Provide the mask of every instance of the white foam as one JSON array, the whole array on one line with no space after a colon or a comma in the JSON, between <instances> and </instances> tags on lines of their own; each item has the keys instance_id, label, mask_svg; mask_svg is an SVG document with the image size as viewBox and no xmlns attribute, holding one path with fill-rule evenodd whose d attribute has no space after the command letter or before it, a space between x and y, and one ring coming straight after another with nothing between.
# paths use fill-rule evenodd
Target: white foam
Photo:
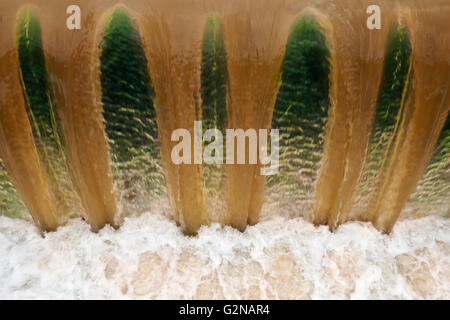
<instances>
[{"instance_id":1,"label":"white foam","mask_svg":"<svg viewBox=\"0 0 450 320\"><path fill-rule=\"evenodd\" d=\"M90 232L89 226L79 219L73 220L56 231L42 238L31 222L0 217L0 299L44 298L80 299L137 298L141 299L218 298L242 299L251 298L281 298L292 299L315 298L373 298L377 299L450 298L450 218L433 216L398 221L391 236L382 235L369 224L354 222L343 225L333 234L325 227L315 227L301 218L291 219L280 216L272 216L242 233L229 227L222 227L218 224L202 227L196 237L185 237L165 213L155 210L136 217L127 218L119 231L106 226L97 234Z\"/></svg>"}]
</instances>

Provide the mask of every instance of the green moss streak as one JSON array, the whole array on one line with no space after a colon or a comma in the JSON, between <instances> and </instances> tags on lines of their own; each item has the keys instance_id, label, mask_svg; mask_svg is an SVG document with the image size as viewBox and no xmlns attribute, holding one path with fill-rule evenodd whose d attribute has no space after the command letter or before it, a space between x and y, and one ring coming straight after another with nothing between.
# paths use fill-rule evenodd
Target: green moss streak
<instances>
[{"instance_id":1,"label":"green moss streak","mask_svg":"<svg viewBox=\"0 0 450 320\"><path fill-rule=\"evenodd\" d=\"M268 177L268 183L274 192L278 188L284 188L281 193L294 195L298 199L306 199L310 193L312 184L315 179L322 155L323 134L328 113L329 101L328 97L329 91L329 52L324 34L314 18L309 16L304 16L296 21L292 28L289 36L281 71L281 84L277 97L272 124L272 128L280 129L280 174Z\"/></svg>"},{"instance_id":2,"label":"green moss streak","mask_svg":"<svg viewBox=\"0 0 450 320\"><path fill-rule=\"evenodd\" d=\"M406 86L408 86L408 81L411 77L410 64L411 49L410 45L409 36L405 27L394 26L389 35L385 57L382 80L376 108L374 123L365 165L359 185L359 190L362 195L367 194L373 189L377 176L383 172L389 161L398 131L399 125L405 113L405 109L410 105L405 103Z\"/></svg>"},{"instance_id":3,"label":"green moss streak","mask_svg":"<svg viewBox=\"0 0 450 320\"><path fill-rule=\"evenodd\" d=\"M207 18L205 25L202 46L201 79L202 117L203 125L203 130L217 128L223 135L227 126L227 112L226 103L227 85L228 77L227 73L226 56L223 37L223 30L220 22L218 18L212 16ZM219 165L204 165L203 170L206 189L209 194L216 197L220 196L223 191L223 185L224 181L223 176L224 172Z\"/></svg>"},{"instance_id":4,"label":"green moss streak","mask_svg":"<svg viewBox=\"0 0 450 320\"><path fill-rule=\"evenodd\" d=\"M116 9L111 15L104 32L104 37L101 44L101 77L103 112L110 153L112 157L115 179L122 197L129 201L137 201L138 195L160 194L164 185L163 177L161 173L156 114L153 104L154 91L149 76L145 54L143 50L140 37L137 29L126 11L122 9Z\"/></svg>"}]
</instances>

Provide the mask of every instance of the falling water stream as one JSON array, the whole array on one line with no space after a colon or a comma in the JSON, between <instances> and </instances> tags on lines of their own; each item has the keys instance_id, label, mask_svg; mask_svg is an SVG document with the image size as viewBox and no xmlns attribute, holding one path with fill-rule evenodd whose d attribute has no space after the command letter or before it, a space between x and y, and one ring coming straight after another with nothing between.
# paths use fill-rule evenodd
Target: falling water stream
<instances>
[{"instance_id":1,"label":"falling water stream","mask_svg":"<svg viewBox=\"0 0 450 320\"><path fill-rule=\"evenodd\" d=\"M145 211L161 198L168 197L174 219L186 233L195 233L202 224L215 221L244 230L247 224L257 224L264 203L291 208L294 215L303 216L316 224L326 224L333 229L350 219L369 220L381 231L389 232L403 209L436 210L448 216L449 179L448 134L449 89L450 5L442 0L427 6L422 0L399 2L379 1L382 28L371 30L366 26L368 1L274 1L256 0L234 1L129 1L126 6L113 0L100 3L82 1L81 30L69 30L66 26L68 1L27 2L23 1L3 1L0 8L1 123L0 128L1 178L1 211L6 215L22 217L27 210L42 230L53 230L71 217L81 215L96 231L107 223L119 226L122 216ZM261 164L199 164L174 164L170 153L177 143L170 138L174 129L185 128L190 132L194 146L194 123L197 119L203 121L203 129L273 129L280 129L280 166L278 174L266 177L260 174Z\"/></svg>"},{"instance_id":2,"label":"falling water stream","mask_svg":"<svg viewBox=\"0 0 450 320\"><path fill-rule=\"evenodd\" d=\"M33 251L39 259L36 269L54 270L77 283L77 267L83 276L106 280L100 291L93 283L88 294L75 297L122 296L222 298L379 297L448 297L448 258L450 200L450 3L446 0L369 1L365 0L182 0L76 1L80 14L80 28L69 28L68 22L76 24L76 8L66 12L73 0L4 0L0 2L0 239L0 248L20 260L20 254ZM274 175L262 175L263 163L251 163L251 136L245 140L245 164L228 164L227 132L233 129L279 130L279 147L269 145L269 153L279 151L279 168ZM189 133L187 163L174 163L172 154L179 142L172 135L177 128ZM219 163L207 163L193 151L200 146L205 150L214 143L224 146L223 154L213 152ZM0 295L27 290L30 282L11 276ZM380 28L368 28L371 4L380 8ZM13 242L20 247L25 240L32 246L16 253L3 244ZM43 270L42 283L65 286ZM45 238L31 234L30 216ZM261 137L256 135L256 151L261 153ZM205 139L210 129L223 134ZM64 256L63 263L54 264L55 254ZM378 230L364 229L368 221ZM83 261L78 250L92 258ZM401 289L406 280L412 291Z\"/></svg>"}]
</instances>

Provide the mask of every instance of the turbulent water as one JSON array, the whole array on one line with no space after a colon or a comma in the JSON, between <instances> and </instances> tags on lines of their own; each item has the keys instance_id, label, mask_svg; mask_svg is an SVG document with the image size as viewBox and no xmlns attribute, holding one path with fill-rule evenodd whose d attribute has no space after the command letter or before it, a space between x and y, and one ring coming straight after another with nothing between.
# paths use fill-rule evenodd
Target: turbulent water
<instances>
[{"instance_id":1,"label":"turbulent water","mask_svg":"<svg viewBox=\"0 0 450 320\"><path fill-rule=\"evenodd\" d=\"M0 255L5 258L0 265L0 275L3 280L0 289L0 298L10 299L19 298L112 299L220 299L320 299L450 299L450 220L440 217L426 217L398 221L391 235L382 235L368 223L352 222L344 225L333 234L324 226L317 228L302 218L286 218L287 213L278 212L242 233L230 227L222 227L217 223L200 229L196 237L184 236L172 220L167 204L139 216L126 218L119 231L107 226L97 234L90 232L88 225L77 219L42 238L32 223L0 217Z\"/></svg>"}]
</instances>

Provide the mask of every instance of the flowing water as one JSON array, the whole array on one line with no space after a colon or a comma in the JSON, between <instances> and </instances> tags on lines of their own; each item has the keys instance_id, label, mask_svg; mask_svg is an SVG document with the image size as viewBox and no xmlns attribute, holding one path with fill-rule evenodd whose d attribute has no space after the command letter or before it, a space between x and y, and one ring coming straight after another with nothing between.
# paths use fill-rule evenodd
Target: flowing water
<instances>
[{"instance_id":1,"label":"flowing water","mask_svg":"<svg viewBox=\"0 0 450 320\"><path fill-rule=\"evenodd\" d=\"M373 221L380 230L389 231L413 192L410 203L438 204L445 213L448 184L447 129L442 129L448 113L448 40L445 1L427 8L422 0L395 4L390 10L386 1L380 1L382 29L370 30L366 25L368 3L364 1L216 1L167 2L154 0L147 3L132 1L127 7L108 0L101 4L81 3L84 10L80 31L65 28L64 1L22 6L19 0L2 4L2 157L10 179L5 175L6 208L13 206L9 214L14 215L21 206L11 181L28 210L43 229L53 229L71 216L82 215L96 230L106 223L120 224L120 216L144 211L167 194L175 221L189 234L210 220L223 222L243 230L247 224L257 224L265 196L271 201L288 207L317 224L327 224L333 229L350 218ZM277 129L281 130L280 173L267 179L259 173L260 164L227 165L194 163L176 165L171 161L172 131L180 127L188 130L195 145L194 120L203 120L203 129Z\"/></svg>"},{"instance_id":2,"label":"flowing water","mask_svg":"<svg viewBox=\"0 0 450 320\"><path fill-rule=\"evenodd\" d=\"M81 10L80 29L70 30L65 24L70 15L66 10L72 3L67 0L3 0L0 9L0 215L23 219L32 218L41 231L53 231L75 217L82 217L96 232L108 224L118 228L129 218L160 212L188 235L196 234L202 225L219 224L240 230L281 215L287 222L301 218L318 225L326 225L333 231L350 220L370 221L380 232L390 233L401 214L410 219L431 215L450 216L450 131L448 114L450 107L450 3L445 0L371 1L363 0L130 0L124 4L116 0L76 2ZM251 146L245 146L245 164L226 164L228 150L216 155L221 163L204 163L196 152L185 155L191 163L174 164L171 155L178 142L171 138L174 130L182 128L190 134L189 149L207 148L211 141L225 145L227 129L279 129L279 173L267 176L261 175L262 163L250 163ZM380 7L381 29L369 29L367 8L374 3ZM202 141L199 135L207 134L209 128L223 133L223 140ZM200 134L195 129L194 121L201 121Z\"/></svg>"}]
</instances>

